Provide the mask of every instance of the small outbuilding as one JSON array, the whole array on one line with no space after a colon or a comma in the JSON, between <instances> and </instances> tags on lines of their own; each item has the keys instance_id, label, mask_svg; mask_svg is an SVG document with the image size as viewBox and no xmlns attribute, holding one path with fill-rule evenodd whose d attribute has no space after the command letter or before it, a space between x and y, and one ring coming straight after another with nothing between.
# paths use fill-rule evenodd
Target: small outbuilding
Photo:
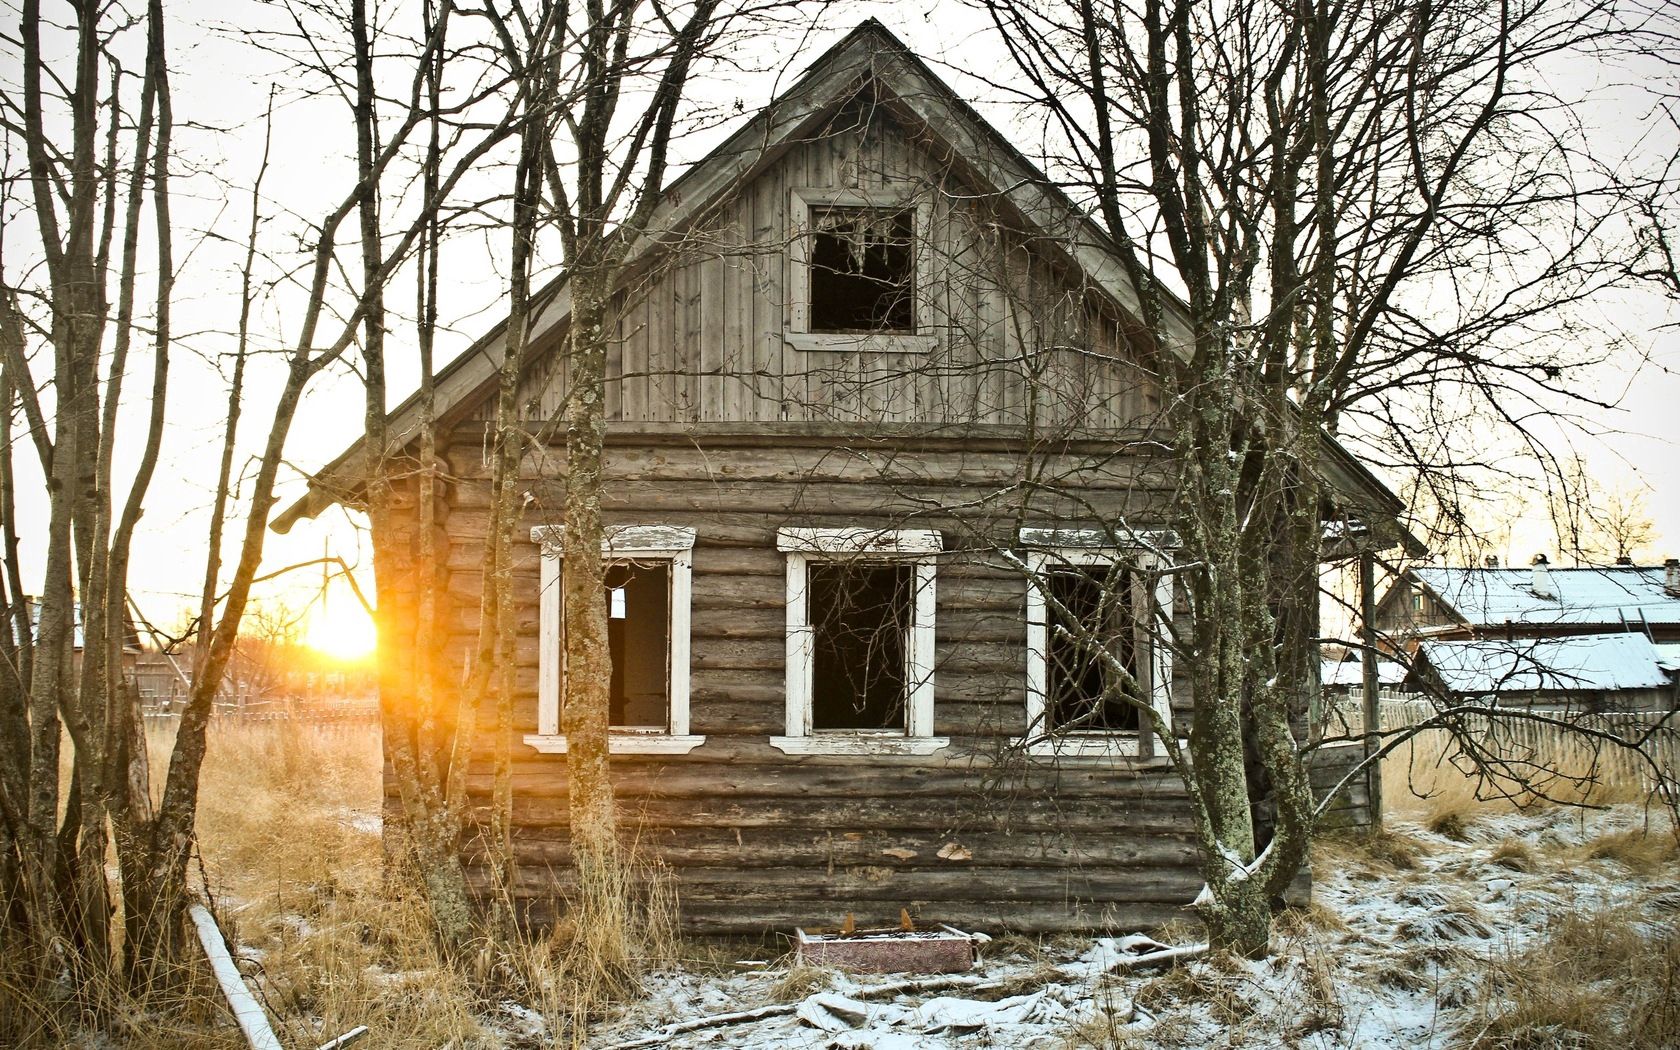
<instances>
[{"instance_id":1,"label":"small outbuilding","mask_svg":"<svg viewBox=\"0 0 1680 1050\"><path fill-rule=\"evenodd\" d=\"M1484 701L1501 706L1576 712L1623 712L1668 710L1676 707L1678 665L1667 659L1643 632L1512 639L1422 640L1406 682L1412 688L1453 701Z\"/></svg>"},{"instance_id":2,"label":"small outbuilding","mask_svg":"<svg viewBox=\"0 0 1680 1050\"><path fill-rule=\"evenodd\" d=\"M1481 567L1419 566L1404 572L1379 602L1375 619L1386 649L1408 652L1424 639L1452 640L1641 633L1658 645L1680 645L1680 560L1670 558L1662 565L1551 566L1542 554L1529 567L1502 567L1493 561Z\"/></svg>"}]
</instances>

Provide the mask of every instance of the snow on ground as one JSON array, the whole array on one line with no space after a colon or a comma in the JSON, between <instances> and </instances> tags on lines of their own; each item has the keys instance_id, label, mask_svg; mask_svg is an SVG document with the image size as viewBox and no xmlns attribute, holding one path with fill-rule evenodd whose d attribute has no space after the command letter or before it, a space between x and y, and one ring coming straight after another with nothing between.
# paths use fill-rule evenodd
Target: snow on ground
<instances>
[{"instance_id":1,"label":"snow on ground","mask_svg":"<svg viewBox=\"0 0 1680 1050\"><path fill-rule=\"evenodd\" d=\"M1487 1000L1480 984L1493 962L1523 951L1561 915L1628 904L1671 911L1680 906L1680 872L1670 867L1643 875L1584 846L1639 826L1642 811L1622 806L1604 813L1555 809L1475 819L1457 840L1410 825L1397 825L1379 848L1330 843L1316 855L1314 907L1279 919L1272 958L1258 962L1218 956L1136 972L1108 972L1115 960L1141 948L1110 939L1039 946L1008 938L991 943L970 978L978 985L872 999L867 989L905 980L903 975L800 974L814 985L789 996L790 974L783 966L754 972L672 972L650 978L646 997L594 1028L589 1045L602 1049L665 1037L659 1047L734 1047L749 1050L904 1050L908 1048L1225 1047L1283 1046L1397 1048L1409 1050L1457 1045L1470 1008ZM748 1022L690 1031L663 1027L711 1015L763 1009L774 1013Z\"/></svg>"}]
</instances>

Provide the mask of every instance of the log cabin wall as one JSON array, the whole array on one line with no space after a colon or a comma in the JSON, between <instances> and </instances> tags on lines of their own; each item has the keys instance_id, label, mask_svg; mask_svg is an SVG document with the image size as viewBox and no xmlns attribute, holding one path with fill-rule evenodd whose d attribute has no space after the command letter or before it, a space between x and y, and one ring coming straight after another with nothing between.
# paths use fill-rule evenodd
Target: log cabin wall
<instances>
[{"instance_id":1,"label":"log cabin wall","mask_svg":"<svg viewBox=\"0 0 1680 1050\"><path fill-rule=\"evenodd\" d=\"M783 426L775 434L733 427L701 434L616 431L610 438L605 502L607 522L694 527L690 730L707 741L685 756L614 756L615 786L625 838L678 876L683 924L694 933L743 934L812 923L895 921L902 906L921 918L991 929L1056 930L1162 922L1178 915L1200 887L1188 797L1160 759L1011 758L1006 745L1025 730L1025 579L997 557L1022 525L1092 526L1121 514L1138 521L1159 504L1157 465L1144 456L1116 457L1107 443L1042 450L995 437L839 438ZM774 548L779 526L851 526L940 529L946 550L938 565L934 730L952 743L931 757L819 757L784 755L768 739L784 731L785 557ZM528 526L554 523L562 468L557 449L527 458L525 486L532 494L516 557L519 633L513 818L521 905L536 922L554 918L569 887L565 756L538 754L519 739L537 726L539 553ZM447 454L451 476L448 581L452 661L460 664L476 640L480 563L489 495L481 443L462 429ZM491 754L487 745L474 763L470 793L480 808L490 802ZM1177 676L1174 707L1188 709L1187 676ZM1061 479L1053 487L1020 486L1023 476ZM949 843L962 847L969 859L940 858Z\"/></svg>"}]
</instances>

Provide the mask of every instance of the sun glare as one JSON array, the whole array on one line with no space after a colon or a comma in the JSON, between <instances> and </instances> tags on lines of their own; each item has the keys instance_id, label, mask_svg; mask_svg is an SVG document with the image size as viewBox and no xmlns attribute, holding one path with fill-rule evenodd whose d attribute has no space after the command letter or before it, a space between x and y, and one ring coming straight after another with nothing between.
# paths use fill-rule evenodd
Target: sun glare
<instances>
[{"instance_id":1,"label":"sun glare","mask_svg":"<svg viewBox=\"0 0 1680 1050\"><path fill-rule=\"evenodd\" d=\"M376 633L373 621L360 606L350 603L337 603L325 610L318 606L311 611L305 641L309 646L324 654L341 660L352 661L364 659L373 653L376 642Z\"/></svg>"}]
</instances>

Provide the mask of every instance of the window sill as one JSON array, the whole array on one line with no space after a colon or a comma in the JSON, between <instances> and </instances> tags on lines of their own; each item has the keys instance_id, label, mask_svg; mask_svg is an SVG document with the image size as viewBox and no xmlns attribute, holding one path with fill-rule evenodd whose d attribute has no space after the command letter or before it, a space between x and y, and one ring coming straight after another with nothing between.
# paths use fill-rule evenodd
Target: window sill
<instances>
[{"instance_id":1,"label":"window sill","mask_svg":"<svg viewBox=\"0 0 1680 1050\"><path fill-rule=\"evenodd\" d=\"M1139 757L1141 744L1134 732L1120 735L1088 735L1056 737L1038 740L1025 746L1026 753L1033 756L1070 757ZM1025 738L1017 737L1010 740L1011 747L1021 747L1025 742Z\"/></svg>"},{"instance_id":2,"label":"window sill","mask_svg":"<svg viewBox=\"0 0 1680 1050\"><path fill-rule=\"evenodd\" d=\"M706 737L702 735L675 736L655 733L647 734L614 732L609 735L609 754L618 755L627 754L670 755L687 754L705 742ZM523 741L542 754L565 754L568 750L567 737L563 734L525 734Z\"/></svg>"},{"instance_id":3,"label":"window sill","mask_svg":"<svg viewBox=\"0 0 1680 1050\"><path fill-rule=\"evenodd\" d=\"M784 332L784 340L789 347L802 352L850 352L927 354L934 350L937 344L936 336L887 333L808 333Z\"/></svg>"},{"instance_id":4,"label":"window sill","mask_svg":"<svg viewBox=\"0 0 1680 1050\"><path fill-rule=\"evenodd\" d=\"M900 735L860 733L821 733L808 736L771 736L770 744L788 755L896 755L919 756L931 755L949 745L949 737L911 737Z\"/></svg>"}]
</instances>

